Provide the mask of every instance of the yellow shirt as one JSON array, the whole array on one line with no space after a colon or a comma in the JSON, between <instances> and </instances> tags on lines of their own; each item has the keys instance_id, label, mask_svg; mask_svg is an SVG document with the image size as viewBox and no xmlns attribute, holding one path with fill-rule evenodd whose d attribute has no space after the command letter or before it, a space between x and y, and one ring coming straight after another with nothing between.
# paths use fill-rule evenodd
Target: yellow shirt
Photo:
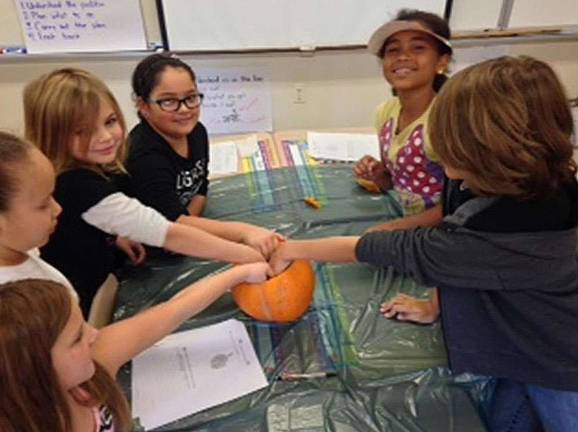
<instances>
[{"instance_id":1,"label":"yellow shirt","mask_svg":"<svg viewBox=\"0 0 578 432\"><path fill-rule=\"evenodd\" d=\"M440 201L443 185L443 170L439 163L439 159L431 147L428 131L428 120L431 104L424 113L401 131L396 134L398 120L401 109L399 98L394 98L378 106L376 113L376 127L378 134L380 146L381 159L392 178L394 190L398 193L400 202L406 215L420 213L436 205Z\"/></svg>"}]
</instances>

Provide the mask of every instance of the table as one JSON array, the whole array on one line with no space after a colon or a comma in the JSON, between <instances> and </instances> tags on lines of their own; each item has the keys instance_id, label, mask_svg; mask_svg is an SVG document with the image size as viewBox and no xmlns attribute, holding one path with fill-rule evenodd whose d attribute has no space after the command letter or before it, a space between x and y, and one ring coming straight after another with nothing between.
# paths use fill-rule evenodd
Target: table
<instances>
[{"instance_id":1,"label":"table","mask_svg":"<svg viewBox=\"0 0 578 432\"><path fill-rule=\"evenodd\" d=\"M401 292L420 297L429 296L429 290L397 274L391 269L378 269L359 264L315 264L317 279L314 301L308 313L296 323L285 325L260 323L249 318L237 309L230 296L225 296L181 328L187 329L235 317L245 323L270 383L266 389L178 421L159 429L163 431L406 431L485 431L477 413L477 403L484 398L484 381L466 375L452 376L446 368L446 356L440 324L416 325L384 319L378 312L380 303ZM206 216L217 219L245 221L268 227L294 238L310 238L334 235L359 234L369 226L402 214L397 202L391 196L371 195L354 184L349 166L298 165L287 168L254 172L212 181ZM122 319L170 297L189 283L220 269L225 264L175 256L152 258L144 269L123 269L115 319ZM281 372L299 373L328 372L336 376L308 381L288 382L277 380ZM307 196L316 196L323 206L319 211L307 206L302 199ZM120 380L125 388L130 388L130 366L121 372Z\"/></svg>"}]
</instances>

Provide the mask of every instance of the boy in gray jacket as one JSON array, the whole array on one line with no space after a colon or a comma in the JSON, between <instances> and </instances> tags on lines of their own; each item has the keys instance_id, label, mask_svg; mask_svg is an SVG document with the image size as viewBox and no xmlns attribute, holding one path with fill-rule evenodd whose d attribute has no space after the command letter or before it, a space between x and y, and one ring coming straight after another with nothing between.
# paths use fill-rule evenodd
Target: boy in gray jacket
<instances>
[{"instance_id":1,"label":"boy in gray jacket","mask_svg":"<svg viewBox=\"0 0 578 432\"><path fill-rule=\"evenodd\" d=\"M340 262L357 261L379 266L389 266L425 285L439 287L441 317L451 368L456 373L467 372L493 377L497 382L488 418L490 431L530 431L543 429L560 432L578 431L578 339L574 336L578 325L578 262L576 252L578 216L578 188L575 163L572 159L573 120L563 88L550 66L534 59L504 57L467 68L454 76L439 93L430 114L430 132L433 147L440 157L447 177L444 194L444 218L441 226L403 231L369 233L361 237L338 237L316 240L286 242L277 249L271 261L272 267L278 272L288 261L300 258ZM394 302L382 305L384 316L390 317L403 311Z\"/></svg>"}]
</instances>

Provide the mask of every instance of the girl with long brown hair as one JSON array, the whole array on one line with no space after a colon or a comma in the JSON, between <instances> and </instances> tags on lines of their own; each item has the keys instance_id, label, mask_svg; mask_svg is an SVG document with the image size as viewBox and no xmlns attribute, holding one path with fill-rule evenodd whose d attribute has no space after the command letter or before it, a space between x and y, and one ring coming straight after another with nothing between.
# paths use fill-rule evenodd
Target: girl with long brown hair
<instances>
[{"instance_id":1,"label":"girl with long brown hair","mask_svg":"<svg viewBox=\"0 0 578 432\"><path fill-rule=\"evenodd\" d=\"M62 284L42 279L26 279L0 285L0 407L0 431L5 432L83 432L87 431L106 432L128 432L132 430L127 402L114 379L120 367L141 352L177 328L183 321L200 312L229 289L242 282L260 282L264 280L267 266L264 262L238 266L195 283L168 301L130 318L97 330L84 320L77 301Z\"/></svg>"}]
</instances>

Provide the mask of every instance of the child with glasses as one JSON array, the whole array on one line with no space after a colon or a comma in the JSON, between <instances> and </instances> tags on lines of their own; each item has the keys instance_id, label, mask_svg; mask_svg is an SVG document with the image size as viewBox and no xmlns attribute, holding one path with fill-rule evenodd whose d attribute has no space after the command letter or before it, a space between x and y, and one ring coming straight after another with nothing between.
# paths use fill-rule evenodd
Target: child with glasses
<instances>
[{"instance_id":1,"label":"child with glasses","mask_svg":"<svg viewBox=\"0 0 578 432\"><path fill-rule=\"evenodd\" d=\"M129 136L130 145L127 168L131 175L135 196L145 204L154 208L171 220L177 220L182 216L201 215L206 204L208 188L208 166L209 158L207 129L199 122L200 108L204 95L198 91L195 74L188 64L168 53L150 55L139 63L133 73L132 86L141 123L134 127Z\"/></svg>"},{"instance_id":2,"label":"child with glasses","mask_svg":"<svg viewBox=\"0 0 578 432\"><path fill-rule=\"evenodd\" d=\"M40 77L27 86L24 93L24 107L27 138L44 152L54 166L57 176L54 196L63 209L59 223L46 246L41 249L41 256L65 275L78 292L83 312L88 313L95 294L108 278L115 265L114 243L138 263L144 259L144 250L140 243L164 248L173 252L236 263L264 262L281 238L271 231L244 223L215 221L189 216L176 223L168 220L157 211L124 194L127 178L123 163L126 152L126 132L124 119L116 100L104 83L86 71L75 69L60 69Z\"/></svg>"}]
</instances>

